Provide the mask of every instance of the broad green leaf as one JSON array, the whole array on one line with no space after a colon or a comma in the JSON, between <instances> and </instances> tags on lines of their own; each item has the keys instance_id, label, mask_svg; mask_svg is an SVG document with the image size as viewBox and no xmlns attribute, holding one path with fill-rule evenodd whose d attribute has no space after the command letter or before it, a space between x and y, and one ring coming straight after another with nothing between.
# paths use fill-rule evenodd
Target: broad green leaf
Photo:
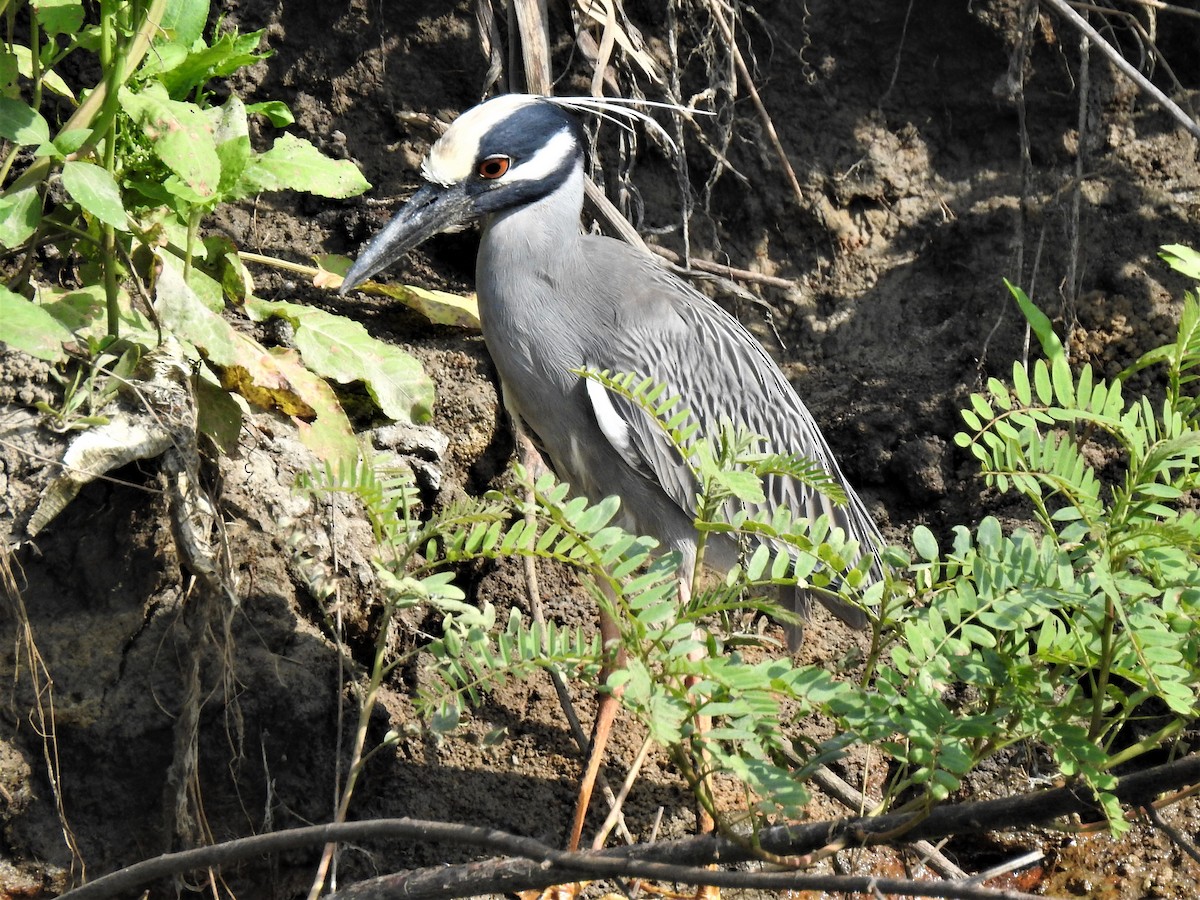
<instances>
[{"instance_id":1,"label":"broad green leaf","mask_svg":"<svg viewBox=\"0 0 1200 900\"><path fill-rule=\"evenodd\" d=\"M81 0L32 0L31 5L35 12L36 17L43 30L50 36L62 34L72 35L79 31L83 23L83 9Z\"/></svg>"},{"instance_id":2,"label":"broad green leaf","mask_svg":"<svg viewBox=\"0 0 1200 900\"><path fill-rule=\"evenodd\" d=\"M923 525L918 525L912 531L912 541L914 548L920 557L928 561L935 561L939 555L939 549L936 539L930 529Z\"/></svg>"},{"instance_id":3,"label":"broad green leaf","mask_svg":"<svg viewBox=\"0 0 1200 900\"><path fill-rule=\"evenodd\" d=\"M38 305L0 285L0 342L44 361L57 363L67 359L62 345L75 339L73 333L49 313Z\"/></svg>"},{"instance_id":4,"label":"broad green leaf","mask_svg":"<svg viewBox=\"0 0 1200 900\"><path fill-rule=\"evenodd\" d=\"M219 194L224 197L232 197L246 167L253 155L245 106L236 95L231 95L224 105L210 112L215 113L214 128L214 137L217 155L220 162Z\"/></svg>"},{"instance_id":5,"label":"broad green leaf","mask_svg":"<svg viewBox=\"0 0 1200 900\"><path fill-rule=\"evenodd\" d=\"M0 89L10 91L15 97L18 93L16 84L19 73L19 67L16 55L9 51L7 47L0 46Z\"/></svg>"},{"instance_id":6,"label":"broad green leaf","mask_svg":"<svg viewBox=\"0 0 1200 900\"><path fill-rule=\"evenodd\" d=\"M159 25L168 39L177 42L186 48L202 38L207 21L210 5L208 0L169 0Z\"/></svg>"},{"instance_id":7,"label":"broad green leaf","mask_svg":"<svg viewBox=\"0 0 1200 900\"><path fill-rule=\"evenodd\" d=\"M201 40L185 45L191 50L183 59L161 74L161 81L170 96L176 100L183 100L211 80L227 76L242 68L250 66L271 54L255 52L262 39L262 30L245 34L227 33L217 38L212 46L205 46Z\"/></svg>"},{"instance_id":8,"label":"broad green leaf","mask_svg":"<svg viewBox=\"0 0 1200 900\"><path fill-rule=\"evenodd\" d=\"M274 127L281 128L294 124L295 118L290 109L283 101L271 100L246 105L247 113L253 115L261 115L267 118Z\"/></svg>"},{"instance_id":9,"label":"broad green leaf","mask_svg":"<svg viewBox=\"0 0 1200 900\"><path fill-rule=\"evenodd\" d=\"M41 70L42 85L53 92L74 102L76 96L64 80L52 70ZM30 79L34 78L33 73L32 55L29 48L22 45L13 44L10 48L16 58L19 72L23 76Z\"/></svg>"},{"instance_id":10,"label":"broad green leaf","mask_svg":"<svg viewBox=\"0 0 1200 900\"><path fill-rule=\"evenodd\" d=\"M402 350L371 337L361 324L314 308L280 301L271 302L250 298L246 304L247 313L259 321L274 315L284 317L295 326L295 342L307 365L319 374L344 384L361 381L385 415L394 420L420 422L427 421L432 414L433 384L418 360Z\"/></svg>"},{"instance_id":11,"label":"broad green leaf","mask_svg":"<svg viewBox=\"0 0 1200 900\"><path fill-rule=\"evenodd\" d=\"M24 243L36 230L41 218L41 200L36 186L31 186L9 196L0 196L0 245L8 249L13 249Z\"/></svg>"},{"instance_id":12,"label":"broad green leaf","mask_svg":"<svg viewBox=\"0 0 1200 900\"><path fill-rule=\"evenodd\" d=\"M753 504L763 503L764 497L762 481L755 473L739 470L717 470L712 473L713 480L719 484L742 503Z\"/></svg>"},{"instance_id":13,"label":"broad green leaf","mask_svg":"<svg viewBox=\"0 0 1200 900\"><path fill-rule=\"evenodd\" d=\"M123 231L128 230L126 214L117 184L109 173L102 167L92 163L80 161L68 161L63 165L62 178L63 186L75 201L86 211L102 222Z\"/></svg>"},{"instance_id":14,"label":"broad green leaf","mask_svg":"<svg viewBox=\"0 0 1200 900\"><path fill-rule=\"evenodd\" d=\"M124 87L119 92L121 106L136 121L152 144L156 155L200 199L214 198L220 181L221 165L215 146L214 126L207 115L196 105L169 99L161 87L152 86L137 94Z\"/></svg>"},{"instance_id":15,"label":"broad green leaf","mask_svg":"<svg viewBox=\"0 0 1200 900\"><path fill-rule=\"evenodd\" d=\"M1163 245L1159 256L1175 270L1188 277L1200 281L1200 252L1188 246L1179 244Z\"/></svg>"},{"instance_id":16,"label":"broad green leaf","mask_svg":"<svg viewBox=\"0 0 1200 900\"><path fill-rule=\"evenodd\" d=\"M359 195L371 187L355 165L347 160L335 160L325 156L308 141L286 133L278 138L271 149L255 158L247 168L234 198L254 193L284 190L298 190L329 198L344 198Z\"/></svg>"},{"instance_id":17,"label":"broad green leaf","mask_svg":"<svg viewBox=\"0 0 1200 900\"><path fill-rule=\"evenodd\" d=\"M0 96L0 137L23 146L37 146L50 140L50 130L48 124L41 114L20 100Z\"/></svg>"}]
</instances>

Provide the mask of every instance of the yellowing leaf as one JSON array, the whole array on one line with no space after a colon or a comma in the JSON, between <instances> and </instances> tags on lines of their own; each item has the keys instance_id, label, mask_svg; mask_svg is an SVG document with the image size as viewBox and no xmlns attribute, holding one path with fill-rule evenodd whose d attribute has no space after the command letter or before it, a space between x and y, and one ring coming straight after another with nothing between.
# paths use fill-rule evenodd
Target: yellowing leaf
<instances>
[{"instance_id":1,"label":"yellowing leaf","mask_svg":"<svg viewBox=\"0 0 1200 900\"><path fill-rule=\"evenodd\" d=\"M164 329L183 335L212 363L221 369L222 387L239 392L251 402L263 407L280 409L290 415L312 417L316 412L301 397L272 355L262 345L235 329L219 315L206 307L173 266L164 265L157 281L155 307Z\"/></svg>"},{"instance_id":2,"label":"yellowing leaf","mask_svg":"<svg viewBox=\"0 0 1200 900\"><path fill-rule=\"evenodd\" d=\"M357 460L360 450L349 421L329 383L306 368L294 350L274 347L270 352L276 364L285 374L311 412L310 416L294 418L301 442L324 461L335 462L342 460L353 462Z\"/></svg>"},{"instance_id":3,"label":"yellowing leaf","mask_svg":"<svg viewBox=\"0 0 1200 900\"><path fill-rule=\"evenodd\" d=\"M403 350L371 337L361 324L322 310L281 301L271 302L249 297L245 306L248 314L259 321L274 315L284 317L295 327L295 343L308 367L323 376L344 384L361 381L385 415L399 421L423 422L431 418L434 395L432 381L424 371L419 361Z\"/></svg>"},{"instance_id":4,"label":"yellowing leaf","mask_svg":"<svg viewBox=\"0 0 1200 900\"><path fill-rule=\"evenodd\" d=\"M434 324L461 327L477 330L481 328L477 301L474 295L465 296L443 291L431 290L409 285L389 284L367 281L355 289L365 293L389 297L420 313ZM335 289L340 287L351 262L347 257L333 255L318 258L319 273L314 279L314 286Z\"/></svg>"}]
</instances>

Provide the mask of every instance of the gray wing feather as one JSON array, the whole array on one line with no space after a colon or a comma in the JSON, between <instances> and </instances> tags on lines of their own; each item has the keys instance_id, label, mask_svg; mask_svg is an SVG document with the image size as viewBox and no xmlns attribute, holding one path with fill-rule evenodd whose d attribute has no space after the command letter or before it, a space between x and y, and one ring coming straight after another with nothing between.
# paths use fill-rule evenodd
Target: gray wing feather
<instances>
[{"instance_id":1,"label":"gray wing feather","mask_svg":"<svg viewBox=\"0 0 1200 900\"><path fill-rule=\"evenodd\" d=\"M615 327L589 350L588 366L649 377L680 396L704 434L714 434L724 419L745 427L767 439L767 452L801 454L822 466L843 485L849 502L838 507L822 494L790 478L771 476L766 486L765 511L786 507L813 520L822 514L873 553L883 542L866 507L848 484L815 421L781 371L757 341L736 320L703 295L664 272L649 260L636 267L638 282L625 285L628 296L613 309ZM670 441L639 407L610 392L608 409L589 386L589 396L606 437L633 467L654 480L689 517L695 515L697 486ZM831 611L858 628L866 622L860 610L840 604ZM617 442L601 417L615 413L624 427ZM611 271L630 271L629 259L605 268ZM626 249L614 250L606 240L595 249L621 253Z\"/></svg>"}]
</instances>

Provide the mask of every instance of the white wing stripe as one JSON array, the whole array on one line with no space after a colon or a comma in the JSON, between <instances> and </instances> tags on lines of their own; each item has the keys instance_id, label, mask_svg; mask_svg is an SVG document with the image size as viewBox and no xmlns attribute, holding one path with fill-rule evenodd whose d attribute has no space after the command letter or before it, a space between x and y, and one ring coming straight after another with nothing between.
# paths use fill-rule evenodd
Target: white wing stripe
<instances>
[{"instance_id":1,"label":"white wing stripe","mask_svg":"<svg viewBox=\"0 0 1200 900\"><path fill-rule=\"evenodd\" d=\"M641 470L645 464L633 446L630 426L615 408L608 390L600 383L590 378L585 380L586 392L601 432L627 463L636 470Z\"/></svg>"}]
</instances>

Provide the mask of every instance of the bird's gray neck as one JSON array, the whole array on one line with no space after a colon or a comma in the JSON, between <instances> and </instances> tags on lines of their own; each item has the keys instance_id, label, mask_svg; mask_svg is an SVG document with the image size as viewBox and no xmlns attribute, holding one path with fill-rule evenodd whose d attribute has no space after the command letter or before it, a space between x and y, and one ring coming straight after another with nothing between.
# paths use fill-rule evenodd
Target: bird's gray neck
<instances>
[{"instance_id":1,"label":"bird's gray neck","mask_svg":"<svg viewBox=\"0 0 1200 900\"><path fill-rule=\"evenodd\" d=\"M551 287L560 284L572 265L578 263L578 245L580 238L580 216L583 200L583 171L580 162L559 189L536 201L492 216L484 223L477 265L477 288L481 310L485 318L489 315L521 315L513 305L521 307L526 314L536 315L540 306L562 300Z\"/></svg>"}]
</instances>

